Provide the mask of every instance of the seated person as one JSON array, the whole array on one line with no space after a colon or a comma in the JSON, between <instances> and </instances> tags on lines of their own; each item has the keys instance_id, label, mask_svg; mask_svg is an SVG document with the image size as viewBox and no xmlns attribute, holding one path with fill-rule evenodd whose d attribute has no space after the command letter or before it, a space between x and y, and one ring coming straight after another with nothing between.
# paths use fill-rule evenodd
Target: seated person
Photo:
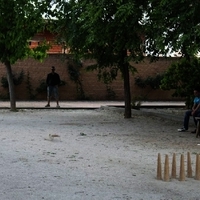
<instances>
[{"instance_id":1,"label":"seated person","mask_svg":"<svg viewBox=\"0 0 200 200\"><path fill-rule=\"evenodd\" d=\"M191 110L186 111L185 113L183 125L183 128L178 129L179 132L183 132L188 130L188 128L190 116L193 116L194 122L197 127L197 119L196 121L195 117L200 117L200 88L195 88L194 91L194 95L195 97L193 102L194 102ZM196 133L196 130L195 130L190 133Z\"/></svg>"}]
</instances>

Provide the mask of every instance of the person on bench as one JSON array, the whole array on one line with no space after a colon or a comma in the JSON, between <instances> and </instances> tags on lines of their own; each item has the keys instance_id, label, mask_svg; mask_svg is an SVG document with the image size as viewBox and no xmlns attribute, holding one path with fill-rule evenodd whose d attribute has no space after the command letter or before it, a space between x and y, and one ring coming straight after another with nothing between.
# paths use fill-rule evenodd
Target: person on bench
<instances>
[{"instance_id":1,"label":"person on bench","mask_svg":"<svg viewBox=\"0 0 200 200\"><path fill-rule=\"evenodd\" d=\"M191 110L188 110L185 112L183 124L183 128L178 129L179 132L183 132L188 130L189 124L189 120L191 115L192 116L194 120L195 126L197 126L197 119L196 121L195 117L200 117L200 87L196 87L194 90L194 96L195 96L193 101L193 105ZM190 133L196 133L196 128L195 130Z\"/></svg>"}]
</instances>

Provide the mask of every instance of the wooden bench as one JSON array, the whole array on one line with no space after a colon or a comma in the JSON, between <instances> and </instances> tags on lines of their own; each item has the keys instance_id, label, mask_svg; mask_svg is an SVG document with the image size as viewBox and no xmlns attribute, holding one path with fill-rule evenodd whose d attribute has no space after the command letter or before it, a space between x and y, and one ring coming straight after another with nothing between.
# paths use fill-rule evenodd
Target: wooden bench
<instances>
[{"instance_id":1,"label":"wooden bench","mask_svg":"<svg viewBox=\"0 0 200 200\"><path fill-rule=\"evenodd\" d=\"M195 118L197 121L196 136L197 139L199 135L200 137L200 117L195 117Z\"/></svg>"}]
</instances>

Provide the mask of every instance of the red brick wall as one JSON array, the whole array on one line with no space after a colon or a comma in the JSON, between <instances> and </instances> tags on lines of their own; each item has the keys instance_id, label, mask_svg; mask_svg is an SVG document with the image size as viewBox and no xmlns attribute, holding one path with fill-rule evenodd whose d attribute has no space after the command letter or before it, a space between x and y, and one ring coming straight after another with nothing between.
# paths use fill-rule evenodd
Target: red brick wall
<instances>
[{"instance_id":1,"label":"red brick wall","mask_svg":"<svg viewBox=\"0 0 200 200\"><path fill-rule=\"evenodd\" d=\"M41 79L45 80L47 74L51 72L51 66L55 66L56 72L60 74L61 80L66 81L66 85L59 88L60 96L60 100L77 100L77 96L76 85L70 79L67 69L67 62L61 54L49 54L48 56L42 63L33 59L29 59L22 61L17 62L16 64L12 66L13 74L19 73L22 69L24 72L24 79L22 84L16 86L16 96L17 100L30 100L29 96L26 82L28 73L29 73L31 85L34 91L39 86ZM160 60L154 63L150 63L148 59L143 62L139 64L133 64L137 68L138 72L134 75L130 75L130 81L132 98L138 97L142 97L146 100L172 100L173 98L171 97L172 91L168 91L154 90L150 88L141 89L134 84L134 77L139 76L145 78L148 76L154 76L158 73L164 72L170 64L176 58L167 59L161 58ZM88 61L83 63L83 67L81 71L81 75L83 88L85 94L88 100L105 100L109 99L107 90L106 85L98 81L96 72L86 72L85 67L92 61ZM111 85L111 87L114 92L116 96L114 100L124 100L123 81L119 75L117 79ZM6 70L4 65L0 63L0 77L6 76ZM46 100L46 93L44 93L36 96L36 100ZM3 96L7 94L7 90L0 86L0 95Z\"/></svg>"},{"instance_id":2,"label":"red brick wall","mask_svg":"<svg viewBox=\"0 0 200 200\"><path fill-rule=\"evenodd\" d=\"M60 45L56 42L55 38L56 36L54 34L47 30L43 30L45 31L36 34L29 42L29 48L32 48L30 49L37 47L41 42L46 41L49 45L50 43L50 50L49 48L48 53L62 53L63 49L62 50L62 45Z\"/></svg>"}]
</instances>

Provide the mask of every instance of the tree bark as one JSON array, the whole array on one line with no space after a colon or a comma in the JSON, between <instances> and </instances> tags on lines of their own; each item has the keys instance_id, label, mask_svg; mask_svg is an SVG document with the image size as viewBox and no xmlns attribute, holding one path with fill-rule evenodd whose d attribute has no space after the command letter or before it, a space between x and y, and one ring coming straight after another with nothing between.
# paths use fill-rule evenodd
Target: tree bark
<instances>
[{"instance_id":1,"label":"tree bark","mask_svg":"<svg viewBox=\"0 0 200 200\"><path fill-rule=\"evenodd\" d=\"M125 105L125 109L124 118L131 118L131 101L130 86L129 68L129 64L127 62L126 63L125 62L123 67L124 71L124 91Z\"/></svg>"},{"instance_id":2,"label":"tree bark","mask_svg":"<svg viewBox=\"0 0 200 200\"><path fill-rule=\"evenodd\" d=\"M11 65L9 61L8 61L6 62L5 63L5 64L7 72L7 79L9 87L9 91L10 103L10 110L12 111L16 111L16 103L15 90L14 86L13 77Z\"/></svg>"}]
</instances>

